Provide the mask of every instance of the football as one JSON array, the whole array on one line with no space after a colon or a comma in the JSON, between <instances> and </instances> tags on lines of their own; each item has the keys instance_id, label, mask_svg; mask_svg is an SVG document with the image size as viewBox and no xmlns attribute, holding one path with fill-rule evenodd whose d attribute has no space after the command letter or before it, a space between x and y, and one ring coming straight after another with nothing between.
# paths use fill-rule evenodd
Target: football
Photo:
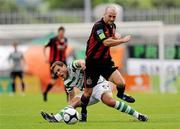
<instances>
[{"instance_id":1,"label":"football","mask_svg":"<svg viewBox=\"0 0 180 129\"><path fill-rule=\"evenodd\" d=\"M74 124L78 122L79 120L79 113L73 108L67 108L69 109L65 110L64 114L63 119L66 124Z\"/></svg>"}]
</instances>

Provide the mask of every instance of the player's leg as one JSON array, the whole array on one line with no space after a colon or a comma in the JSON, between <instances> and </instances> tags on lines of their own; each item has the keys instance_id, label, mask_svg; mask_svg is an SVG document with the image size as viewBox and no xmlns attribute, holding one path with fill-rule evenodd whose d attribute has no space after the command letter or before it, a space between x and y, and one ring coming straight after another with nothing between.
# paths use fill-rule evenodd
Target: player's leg
<instances>
[{"instance_id":1,"label":"player's leg","mask_svg":"<svg viewBox=\"0 0 180 129\"><path fill-rule=\"evenodd\" d=\"M43 100L46 101L47 101L48 95L48 93L52 88L55 84L56 81L57 80L52 78L46 88L43 94Z\"/></svg>"},{"instance_id":2,"label":"player's leg","mask_svg":"<svg viewBox=\"0 0 180 129\"><path fill-rule=\"evenodd\" d=\"M24 94L25 90L25 85L23 77L23 72L19 72L18 75L20 79L22 88L22 91Z\"/></svg>"},{"instance_id":3,"label":"player's leg","mask_svg":"<svg viewBox=\"0 0 180 129\"><path fill-rule=\"evenodd\" d=\"M99 75L98 69L97 69L93 66L90 64L89 65L86 61L85 79L85 86L83 95L81 97L81 102L82 112L80 113L85 114L81 116L86 116L81 120L84 121L82 120L86 121L87 111L87 106L89 102L91 95L92 95L93 87L95 87L99 78L100 74Z\"/></svg>"},{"instance_id":4,"label":"player's leg","mask_svg":"<svg viewBox=\"0 0 180 129\"><path fill-rule=\"evenodd\" d=\"M92 92L93 88L87 88L87 86L84 90L84 93L81 97L81 115L82 119L81 120L82 122L86 122L87 120L87 106L89 102Z\"/></svg>"},{"instance_id":5,"label":"player's leg","mask_svg":"<svg viewBox=\"0 0 180 129\"><path fill-rule=\"evenodd\" d=\"M108 79L110 81L116 85L117 87L117 92L118 90L117 95L117 97L122 98L120 99L127 101L125 102L130 102L131 103L135 102L135 99L131 96L128 95L124 93L125 91L125 81L120 72L116 69L110 76Z\"/></svg>"},{"instance_id":6,"label":"player's leg","mask_svg":"<svg viewBox=\"0 0 180 129\"><path fill-rule=\"evenodd\" d=\"M128 102L132 102L131 103L135 102L135 99L132 97L125 94L124 95L125 87L125 81L121 74L117 69L118 68L114 66L114 62L110 60L108 61L107 62L103 64L103 68L101 69L101 73L102 75L105 79L110 81L116 85L118 91L117 96L118 97Z\"/></svg>"},{"instance_id":7,"label":"player's leg","mask_svg":"<svg viewBox=\"0 0 180 129\"><path fill-rule=\"evenodd\" d=\"M81 97L83 93L81 93L79 94L72 99L69 103L69 105L68 105L61 110L57 113L55 115L46 113L46 112L41 111L41 114L43 118L49 122L61 122L63 119L64 111L68 109L69 108L74 108L81 107ZM99 101L91 96L90 99L89 104L87 105L92 105L98 102L99 102ZM83 114L85 112L81 111L81 116L80 120L81 122L85 122L86 121L87 117L87 114L84 115L86 115L85 118L82 117L84 117ZM85 120L81 120L83 119L85 119Z\"/></svg>"},{"instance_id":8,"label":"player's leg","mask_svg":"<svg viewBox=\"0 0 180 129\"><path fill-rule=\"evenodd\" d=\"M141 121L147 121L148 119L148 117L147 116L142 114L138 112L133 108L124 102L118 101L113 98L111 92L107 93L109 92L104 92L106 93L103 93L101 97L101 101L108 106L114 108L119 111L130 115Z\"/></svg>"},{"instance_id":9,"label":"player's leg","mask_svg":"<svg viewBox=\"0 0 180 129\"><path fill-rule=\"evenodd\" d=\"M84 93L80 93L80 94L76 96L78 99L78 96L80 100L77 105L77 103L74 104L71 102L71 106L75 107L73 108L80 107L81 107L81 113L80 118L80 122L86 122L87 120L87 112L86 108L83 108L81 102L81 98L83 94ZM88 106L92 105L100 101L96 99L93 97L94 87L92 93L92 94L89 100ZM76 104L76 106L74 105Z\"/></svg>"},{"instance_id":10,"label":"player's leg","mask_svg":"<svg viewBox=\"0 0 180 129\"><path fill-rule=\"evenodd\" d=\"M43 100L46 101L47 101L48 97L48 92L52 89L55 84L58 77L59 76L56 76L50 69L51 79L46 88L44 92L43 93ZM51 65L49 66L51 66L53 62L49 64Z\"/></svg>"},{"instance_id":11,"label":"player's leg","mask_svg":"<svg viewBox=\"0 0 180 129\"><path fill-rule=\"evenodd\" d=\"M68 103L69 98L68 97L68 93L65 87L64 86L64 90L66 94L66 99ZM65 61L61 61L67 66L67 64L66 60ZM51 67L52 65L54 63L51 63ZM56 77L55 76L55 78L56 78Z\"/></svg>"},{"instance_id":12,"label":"player's leg","mask_svg":"<svg viewBox=\"0 0 180 129\"><path fill-rule=\"evenodd\" d=\"M68 93L64 85L64 90L66 94L66 99L68 103L69 98L68 97Z\"/></svg>"},{"instance_id":13,"label":"player's leg","mask_svg":"<svg viewBox=\"0 0 180 129\"><path fill-rule=\"evenodd\" d=\"M12 83L12 92L15 93L16 91L15 81L16 77L16 73L15 72L11 72L11 75L10 75Z\"/></svg>"},{"instance_id":14,"label":"player's leg","mask_svg":"<svg viewBox=\"0 0 180 129\"><path fill-rule=\"evenodd\" d=\"M142 121L146 121L147 119L147 117L146 116L139 113L134 109L128 105L126 103L115 100L112 96L112 83L111 83L107 81L104 81L100 83L95 87L93 89L92 97L96 99L97 100L101 101L108 106L116 109L120 111L128 114L133 116L138 119Z\"/></svg>"},{"instance_id":15,"label":"player's leg","mask_svg":"<svg viewBox=\"0 0 180 129\"><path fill-rule=\"evenodd\" d=\"M46 113L46 112L41 111L41 114L43 118L49 122L55 122L53 123L57 122L61 122L63 119L64 111L68 109L69 108L76 108L80 106L81 104L81 100L79 99L82 99L78 96L76 97L74 97L70 102L70 104L65 107L57 113L55 115Z\"/></svg>"}]
</instances>

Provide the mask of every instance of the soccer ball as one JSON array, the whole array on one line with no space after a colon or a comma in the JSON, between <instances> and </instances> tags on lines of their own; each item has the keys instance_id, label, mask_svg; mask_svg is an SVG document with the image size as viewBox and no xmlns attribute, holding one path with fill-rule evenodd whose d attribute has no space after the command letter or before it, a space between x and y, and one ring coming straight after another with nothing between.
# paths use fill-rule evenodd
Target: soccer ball
<instances>
[{"instance_id":1,"label":"soccer ball","mask_svg":"<svg viewBox=\"0 0 180 129\"><path fill-rule=\"evenodd\" d=\"M64 114L63 119L66 124L74 124L78 122L79 120L79 113L73 108L69 108L65 110Z\"/></svg>"}]
</instances>

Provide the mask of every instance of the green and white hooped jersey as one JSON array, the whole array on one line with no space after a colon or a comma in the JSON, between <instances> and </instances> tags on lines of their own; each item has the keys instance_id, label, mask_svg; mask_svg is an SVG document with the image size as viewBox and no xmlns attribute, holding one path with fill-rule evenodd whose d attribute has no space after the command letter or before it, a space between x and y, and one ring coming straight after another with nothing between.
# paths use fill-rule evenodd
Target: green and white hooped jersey
<instances>
[{"instance_id":1,"label":"green and white hooped jersey","mask_svg":"<svg viewBox=\"0 0 180 129\"><path fill-rule=\"evenodd\" d=\"M77 65L77 61L76 60L74 61L69 65L68 66L68 74L69 74L67 78L67 79L64 80L64 84L67 92L69 93L74 89L72 88L76 87L80 90L82 91L84 87L84 71ZM98 83L100 83L106 80L102 77L100 77L100 80L99 78Z\"/></svg>"}]
</instances>

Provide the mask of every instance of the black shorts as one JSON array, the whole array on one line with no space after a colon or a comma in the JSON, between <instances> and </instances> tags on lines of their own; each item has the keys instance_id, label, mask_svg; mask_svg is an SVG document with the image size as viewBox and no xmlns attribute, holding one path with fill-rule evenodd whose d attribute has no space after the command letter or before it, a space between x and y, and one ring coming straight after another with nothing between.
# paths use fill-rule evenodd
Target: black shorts
<instances>
[{"instance_id":1,"label":"black shorts","mask_svg":"<svg viewBox=\"0 0 180 129\"><path fill-rule=\"evenodd\" d=\"M93 60L88 61L90 60L86 60L86 64L85 77L86 81L85 82L85 86L89 88L91 88L97 85L98 80L100 75L102 75L107 81L111 75L117 68L118 67L115 67L114 63L111 59L108 59L103 61L95 60L91 61Z\"/></svg>"},{"instance_id":2,"label":"black shorts","mask_svg":"<svg viewBox=\"0 0 180 129\"><path fill-rule=\"evenodd\" d=\"M11 74L11 78L17 78L15 77L23 78L23 71L12 71Z\"/></svg>"}]
</instances>

